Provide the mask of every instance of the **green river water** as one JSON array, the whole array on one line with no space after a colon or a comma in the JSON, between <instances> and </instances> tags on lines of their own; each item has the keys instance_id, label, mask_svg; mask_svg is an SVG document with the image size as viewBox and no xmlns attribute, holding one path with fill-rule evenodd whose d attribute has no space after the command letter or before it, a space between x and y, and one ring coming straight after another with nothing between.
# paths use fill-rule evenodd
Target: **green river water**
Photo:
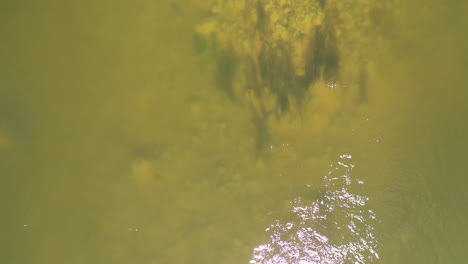
<instances>
[{"instance_id":1,"label":"green river water","mask_svg":"<svg viewBox=\"0 0 468 264\"><path fill-rule=\"evenodd\" d=\"M468 5L462 1L409 0L375 1L387 5L389 14L375 12L376 33L366 31L370 44L365 48L353 50L348 54L367 54L366 86L357 104L343 91L346 85L317 81L296 111L290 100L289 110L276 116L270 113L266 99L239 100L226 93L226 67L216 63L216 50L196 33L197 26L211 16L213 1L180 0L98 1L24 1L2 0L0 8L0 263L11 264L135 264L229 264L250 263L265 264L412 263L468 263L468 102L468 17ZM343 69L356 68L345 59ZM351 38L341 45L347 47L357 40ZM355 0L372 5L373 1Z\"/></svg>"}]
</instances>

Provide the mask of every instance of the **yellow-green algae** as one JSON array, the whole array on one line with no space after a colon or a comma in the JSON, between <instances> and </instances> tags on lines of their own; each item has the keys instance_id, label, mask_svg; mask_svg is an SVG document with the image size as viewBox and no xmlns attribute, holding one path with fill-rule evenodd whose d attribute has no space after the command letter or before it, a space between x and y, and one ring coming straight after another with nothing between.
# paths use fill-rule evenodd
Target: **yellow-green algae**
<instances>
[{"instance_id":1,"label":"yellow-green algae","mask_svg":"<svg viewBox=\"0 0 468 264\"><path fill-rule=\"evenodd\" d=\"M455 96L461 104L464 97L451 85L449 90L419 85L418 80L434 81L436 77L413 80L414 69L426 77L428 73L419 62L401 67L402 63L387 51L380 59L392 67L376 69L367 55L373 51L373 24L378 22L381 2L348 1L347 11L342 13L328 1L314 10L323 14L320 24L311 26L316 29L329 25L335 32L333 50L339 53L339 72L328 80L322 72L309 85L299 82L292 91L282 86L276 90L258 85L271 82L273 73L279 73L278 81L301 79L301 56L294 63L288 39L276 39L284 48L264 48L268 56L278 64L285 61L296 69L286 74L268 67L260 82L250 80L255 58L221 46L217 40L218 32L197 32L214 46L221 65L234 64L230 82L224 74L221 83L238 83L240 94L230 93L236 100L228 100L221 90L211 86L211 75L197 67L190 45L193 16L191 7L205 4L192 0L170 2L179 5L178 9L164 1L152 2L130 17L126 11L134 3L126 1L122 13L97 3L99 12L91 13L83 0L79 23L68 24L69 13L63 12L63 19L56 18L52 9L34 9L17 18L20 27L8 35L7 50L15 54L4 69L15 69L24 90L21 102L32 109L26 125L32 126L32 144L26 143L6 116L0 125L0 151L2 155L3 175L13 174L21 187L14 205L25 204L15 223L25 224L27 242L17 240L17 253L37 263L91 262L134 263L247 263L254 247L263 241L265 228L286 211L289 199L298 195L314 195L314 191L300 193L305 184L318 185L330 162L350 145L358 158L358 173L375 183L367 191L381 199L376 203L387 216L383 218L386 222L388 257L396 255L394 263L422 256L413 252L421 231L431 232L424 218L425 204L415 215L412 208L404 209L398 201L420 195L424 189L411 175L403 173L398 148L415 149L416 154L438 153L432 144L416 144L399 136L418 126L414 120L424 119L428 125L453 113L451 108L438 108L440 98L445 99L444 106ZM257 127L252 120L262 120L271 138L267 157L258 158L254 154ZM359 105L359 93L345 88L354 83L364 69L355 66L362 63L369 78L369 105ZM358 119L342 118L358 106L366 109ZM433 63L429 73L436 73L435 69L453 70L453 64ZM396 186L401 180L409 194L396 190L390 194L385 185ZM204 22L226 23L219 13L213 12ZM279 98L281 89L285 91L288 102L282 111ZM360 21L369 21L368 32L362 26L350 32L342 29L357 27ZM420 31L407 27L402 42ZM225 1L218 4L228 14L228 4L235 6L238 1ZM363 3L376 4L376 9L355 8ZM81 43L83 31L90 34L89 42ZM242 28L243 15L231 21ZM0 100L3 107L12 99L4 95ZM351 21L347 25L336 22L340 16ZM441 221L441 225L456 226L457 221ZM9 67L16 64L26 66L22 71ZM74 89L64 89L63 84L75 84ZM12 241L21 234L12 229ZM77 53L69 52L70 45L76 45ZM409 165L425 160L415 159L408 160ZM432 57L426 56L426 62L439 62ZM446 43L444 50L458 51ZM272 8L284 2L270 1ZM418 133L414 138L424 138L426 133ZM440 168L429 164L427 170ZM15 20L1 25L15 25ZM171 10L180 9L177 17ZM408 25L399 19L400 27ZM403 248L405 253L394 254ZM18 150L22 143L25 151Z\"/></svg>"}]
</instances>

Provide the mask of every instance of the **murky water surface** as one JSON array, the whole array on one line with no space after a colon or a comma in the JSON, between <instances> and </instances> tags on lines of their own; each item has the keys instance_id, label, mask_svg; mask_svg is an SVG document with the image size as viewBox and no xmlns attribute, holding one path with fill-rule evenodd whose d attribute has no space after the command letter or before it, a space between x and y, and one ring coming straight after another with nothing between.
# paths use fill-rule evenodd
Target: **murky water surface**
<instances>
[{"instance_id":1,"label":"murky water surface","mask_svg":"<svg viewBox=\"0 0 468 264\"><path fill-rule=\"evenodd\" d=\"M291 264L302 263L464 263L468 257L468 205L466 149L468 145L467 99L468 41L465 32L468 25L463 1L319 1L312 5L287 1L196 1L192 0L156 1L7 1L0 3L0 196L1 214L0 263L63 263L233 263ZM303 22L315 31L301 31Z\"/></svg>"}]
</instances>

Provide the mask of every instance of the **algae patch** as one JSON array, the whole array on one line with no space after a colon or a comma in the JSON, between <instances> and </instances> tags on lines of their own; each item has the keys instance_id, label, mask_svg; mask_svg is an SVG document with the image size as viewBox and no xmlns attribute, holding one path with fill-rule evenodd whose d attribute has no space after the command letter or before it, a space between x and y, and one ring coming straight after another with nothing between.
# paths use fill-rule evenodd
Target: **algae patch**
<instances>
[{"instance_id":1,"label":"algae patch","mask_svg":"<svg viewBox=\"0 0 468 264\"><path fill-rule=\"evenodd\" d=\"M293 119L310 119L321 112L307 112L315 107L305 106L309 103L317 104L317 94L326 94L335 96L332 107L334 114L321 116L318 126L331 123L339 109L358 105L367 101L366 73L369 61L367 50L377 29L375 15L384 11L384 1L372 1L366 0L350 1L324 0L320 1L264 0L219 0L212 8L209 16L196 27L196 46L210 47L215 56L217 68L217 86L225 91L232 98L249 108L260 132L262 138L268 138L271 133L269 126L273 122L281 123L281 119L290 114ZM332 93L320 91L323 87L340 91Z\"/></svg>"}]
</instances>

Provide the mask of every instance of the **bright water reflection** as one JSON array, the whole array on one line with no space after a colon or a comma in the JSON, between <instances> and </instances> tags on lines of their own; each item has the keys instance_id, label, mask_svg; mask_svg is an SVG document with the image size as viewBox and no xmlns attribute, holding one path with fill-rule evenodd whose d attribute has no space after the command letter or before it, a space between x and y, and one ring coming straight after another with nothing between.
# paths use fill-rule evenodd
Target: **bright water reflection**
<instances>
[{"instance_id":1,"label":"bright water reflection","mask_svg":"<svg viewBox=\"0 0 468 264\"><path fill-rule=\"evenodd\" d=\"M311 200L304 197L298 197L290 202L289 214L287 218L279 220L266 229L269 235L268 242L260 245L254 249L253 257L250 263L257 264L335 264L351 262L357 264L368 264L379 258L378 251L379 243L374 233L374 225L377 220L374 212L365 205L369 197L357 194L356 184L361 185L365 183L352 175L352 170L355 165L351 163L351 155L340 155L341 160L334 164L330 165L330 171L323 179L321 195L316 200Z\"/></svg>"}]
</instances>

